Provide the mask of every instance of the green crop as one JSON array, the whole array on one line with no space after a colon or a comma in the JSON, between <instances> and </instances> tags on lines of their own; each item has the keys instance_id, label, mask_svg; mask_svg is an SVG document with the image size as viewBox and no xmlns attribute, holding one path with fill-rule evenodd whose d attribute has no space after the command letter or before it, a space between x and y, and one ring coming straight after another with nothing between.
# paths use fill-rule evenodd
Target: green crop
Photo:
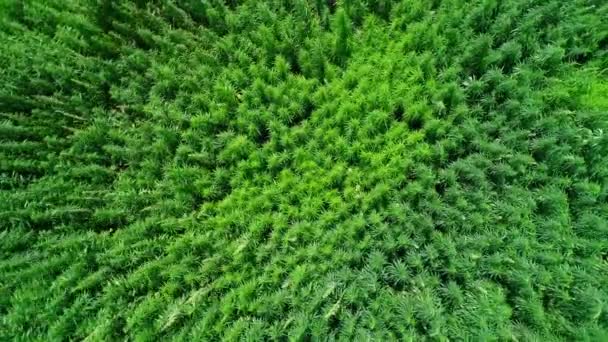
<instances>
[{"instance_id":1,"label":"green crop","mask_svg":"<svg viewBox=\"0 0 608 342\"><path fill-rule=\"evenodd\" d=\"M608 340L608 3L600 0L341 0L200 1L196 0L6 0L0 1L0 340L65 341L244 340L248 341L535 340Z\"/></svg>"}]
</instances>

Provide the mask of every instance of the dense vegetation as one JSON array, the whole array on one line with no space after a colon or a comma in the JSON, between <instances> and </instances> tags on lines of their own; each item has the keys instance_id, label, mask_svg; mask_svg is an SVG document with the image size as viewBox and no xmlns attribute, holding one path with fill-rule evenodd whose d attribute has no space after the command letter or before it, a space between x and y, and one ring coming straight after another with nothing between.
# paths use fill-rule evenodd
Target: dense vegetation
<instances>
[{"instance_id":1,"label":"dense vegetation","mask_svg":"<svg viewBox=\"0 0 608 342\"><path fill-rule=\"evenodd\" d=\"M602 0L343 0L202 1L6 0L0 2L0 340L249 340L462 340L608 340L608 4Z\"/></svg>"}]
</instances>

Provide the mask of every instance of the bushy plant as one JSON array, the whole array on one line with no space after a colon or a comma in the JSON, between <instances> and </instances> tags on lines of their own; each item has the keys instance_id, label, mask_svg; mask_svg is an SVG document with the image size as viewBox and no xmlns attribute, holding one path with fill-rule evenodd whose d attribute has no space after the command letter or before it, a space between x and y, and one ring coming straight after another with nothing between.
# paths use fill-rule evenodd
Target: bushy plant
<instances>
[{"instance_id":1,"label":"bushy plant","mask_svg":"<svg viewBox=\"0 0 608 342\"><path fill-rule=\"evenodd\" d=\"M608 84L606 80L608 23L608 5L601 1L448 0L360 1L147 1L6 0L0 7L0 340L547 340L605 340L608 332Z\"/></svg>"}]
</instances>

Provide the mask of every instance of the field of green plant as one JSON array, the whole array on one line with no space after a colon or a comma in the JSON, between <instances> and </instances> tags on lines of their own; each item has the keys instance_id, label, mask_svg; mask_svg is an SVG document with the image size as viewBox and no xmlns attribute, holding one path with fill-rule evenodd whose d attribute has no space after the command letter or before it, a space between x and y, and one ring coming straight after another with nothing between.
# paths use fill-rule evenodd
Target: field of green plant
<instances>
[{"instance_id":1,"label":"field of green plant","mask_svg":"<svg viewBox=\"0 0 608 342\"><path fill-rule=\"evenodd\" d=\"M179 341L324 341L459 340L492 341L608 340L608 3L604 0L271 0L267 1L173 0L0 0L0 340Z\"/></svg>"}]
</instances>

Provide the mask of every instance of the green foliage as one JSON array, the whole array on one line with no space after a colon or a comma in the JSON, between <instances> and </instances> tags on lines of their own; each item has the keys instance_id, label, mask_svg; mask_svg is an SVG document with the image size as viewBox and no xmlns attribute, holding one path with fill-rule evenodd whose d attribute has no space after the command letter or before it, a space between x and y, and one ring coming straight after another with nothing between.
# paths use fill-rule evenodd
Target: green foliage
<instances>
[{"instance_id":1,"label":"green foliage","mask_svg":"<svg viewBox=\"0 0 608 342\"><path fill-rule=\"evenodd\" d=\"M608 86L607 78L608 5L601 1L448 0L366 1L104 1L13 0L0 2L0 195L0 340L595 340L606 340L608 333Z\"/></svg>"}]
</instances>

